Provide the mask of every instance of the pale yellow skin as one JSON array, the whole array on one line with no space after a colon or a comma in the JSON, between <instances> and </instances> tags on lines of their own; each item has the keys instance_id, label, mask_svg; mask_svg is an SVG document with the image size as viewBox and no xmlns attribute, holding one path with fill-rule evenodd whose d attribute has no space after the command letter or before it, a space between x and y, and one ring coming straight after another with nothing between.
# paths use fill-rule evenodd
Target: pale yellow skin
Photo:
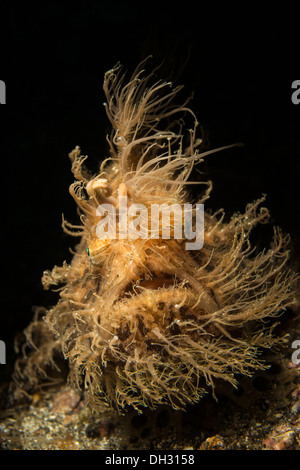
<instances>
[{"instance_id":1,"label":"pale yellow skin","mask_svg":"<svg viewBox=\"0 0 300 470\"><path fill-rule=\"evenodd\" d=\"M210 388L214 394L214 382L219 378L236 384L235 374L249 374L265 365L258 357L260 347L267 348L283 340L272 336L274 322L267 322L293 303L295 275L285 268L289 253L287 247L288 237L283 237L279 229L274 229L274 239L269 250L254 255L249 240L251 229L258 223L266 223L270 217L266 208L257 209L264 198L248 205L244 214L235 214L227 224L222 211L213 215L205 213L204 247L196 253L185 249L185 240L143 239L98 239L95 228L99 220L96 211L99 204L108 203L117 207L118 194L127 196L129 205L139 203L148 207L153 203L182 204L188 202L187 186L192 166L213 151L199 152L202 141L196 137L197 121L186 105L174 106L172 102L180 88L171 89L170 84L161 81L149 86L150 77L144 77L141 63L127 84L119 76L120 66L105 74L104 89L107 100L106 110L113 129L109 141L111 156L102 163L98 174L90 175L83 163L86 158L81 156L78 147L70 154L72 169L77 181L69 188L81 212L82 225L75 227L63 221L65 232L82 237L71 263L44 273L43 282L45 287L62 284L59 303L47 312L42 323L38 318L25 330L30 344L34 332L40 332L39 351L31 353L23 376L28 376L32 384L36 383L36 369L42 370L44 362L53 363L54 354L61 350L69 362L71 383L84 390L92 407L97 410L108 408L121 412L129 405L139 410L146 406L152 408L164 402L176 409L197 401ZM194 129L184 132L169 118L178 119L180 113L187 113L195 120ZM201 182L208 187L198 204L207 200L212 186L210 182Z\"/></svg>"}]
</instances>

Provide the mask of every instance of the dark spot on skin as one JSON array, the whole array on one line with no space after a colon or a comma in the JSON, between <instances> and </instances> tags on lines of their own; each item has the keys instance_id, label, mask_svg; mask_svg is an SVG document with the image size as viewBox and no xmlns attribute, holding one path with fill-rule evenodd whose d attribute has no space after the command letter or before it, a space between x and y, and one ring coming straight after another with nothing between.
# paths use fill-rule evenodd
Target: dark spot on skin
<instances>
[{"instance_id":1,"label":"dark spot on skin","mask_svg":"<svg viewBox=\"0 0 300 470\"><path fill-rule=\"evenodd\" d=\"M180 308L179 310L181 315L184 316L187 311L188 311L188 307L184 305L185 306L180 307Z\"/></svg>"},{"instance_id":2,"label":"dark spot on skin","mask_svg":"<svg viewBox=\"0 0 300 470\"><path fill-rule=\"evenodd\" d=\"M171 334L173 335L177 335L181 333L181 331L177 323L172 323L169 329Z\"/></svg>"},{"instance_id":3,"label":"dark spot on skin","mask_svg":"<svg viewBox=\"0 0 300 470\"><path fill-rule=\"evenodd\" d=\"M186 320L191 320L196 322L197 319L195 315L190 312L188 312L185 317Z\"/></svg>"},{"instance_id":4,"label":"dark spot on skin","mask_svg":"<svg viewBox=\"0 0 300 470\"><path fill-rule=\"evenodd\" d=\"M125 326L122 325L118 328L116 332L118 337L121 341L125 341L130 335L130 329L128 324L127 322Z\"/></svg>"},{"instance_id":5,"label":"dark spot on skin","mask_svg":"<svg viewBox=\"0 0 300 470\"><path fill-rule=\"evenodd\" d=\"M165 307L165 303L163 302L159 302L157 306L158 310L163 310Z\"/></svg>"},{"instance_id":6,"label":"dark spot on skin","mask_svg":"<svg viewBox=\"0 0 300 470\"><path fill-rule=\"evenodd\" d=\"M163 344L159 344L156 340L154 340L148 339L150 340L146 340L146 342L148 350L157 352L161 354L161 356L166 357L169 355L165 348Z\"/></svg>"},{"instance_id":7,"label":"dark spot on skin","mask_svg":"<svg viewBox=\"0 0 300 470\"><path fill-rule=\"evenodd\" d=\"M73 281L72 284L73 287L76 287L81 284L81 279L77 279Z\"/></svg>"},{"instance_id":8,"label":"dark spot on skin","mask_svg":"<svg viewBox=\"0 0 300 470\"><path fill-rule=\"evenodd\" d=\"M86 295L84 298L84 301L87 302L90 300L93 294L93 292L91 289Z\"/></svg>"},{"instance_id":9,"label":"dark spot on skin","mask_svg":"<svg viewBox=\"0 0 300 470\"><path fill-rule=\"evenodd\" d=\"M182 307L180 307L179 311L182 319L187 320L191 320L196 321L196 317L193 313L189 311L188 307L184 306Z\"/></svg>"},{"instance_id":10,"label":"dark spot on skin","mask_svg":"<svg viewBox=\"0 0 300 470\"><path fill-rule=\"evenodd\" d=\"M144 336L148 333L149 329L147 328L146 327L143 320L141 315L137 315L138 325L139 330L142 335Z\"/></svg>"},{"instance_id":11,"label":"dark spot on skin","mask_svg":"<svg viewBox=\"0 0 300 470\"><path fill-rule=\"evenodd\" d=\"M171 324L173 322L175 315L175 314L172 310L168 319L169 324Z\"/></svg>"},{"instance_id":12,"label":"dark spot on skin","mask_svg":"<svg viewBox=\"0 0 300 470\"><path fill-rule=\"evenodd\" d=\"M100 289L101 280L100 277L97 277L95 280L95 292L98 293Z\"/></svg>"}]
</instances>

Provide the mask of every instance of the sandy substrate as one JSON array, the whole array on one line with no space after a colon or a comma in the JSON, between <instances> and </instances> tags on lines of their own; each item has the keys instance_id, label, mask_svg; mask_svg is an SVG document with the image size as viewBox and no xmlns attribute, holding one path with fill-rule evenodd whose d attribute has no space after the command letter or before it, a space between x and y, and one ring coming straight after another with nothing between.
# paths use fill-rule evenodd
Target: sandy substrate
<instances>
[{"instance_id":1,"label":"sandy substrate","mask_svg":"<svg viewBox=\"0 0 300 470\"><path fill-rule=\"evenodd\" d=\"M226 386L220 388L217 402L208 394L198 405L188 407L186 411L174 411L165 406L153 411L147 410L141 414L131 411L122 416L108 412L96 415L91 412L84 403L84 398L74 391L63 385L32 396L30 402L7 407L3 406L0 417L0 448L11 450L15 449L38 450L137 450L141 449L188 450L242 449L249 450L278 449L276 450L300 449L300 367L293 364L289 358L290 350L272 355L272 367L266 372L257 373L253 378L242 378L238 391ZM1 394L5 394L5 386Z\"/></svg>"}]
</instances>

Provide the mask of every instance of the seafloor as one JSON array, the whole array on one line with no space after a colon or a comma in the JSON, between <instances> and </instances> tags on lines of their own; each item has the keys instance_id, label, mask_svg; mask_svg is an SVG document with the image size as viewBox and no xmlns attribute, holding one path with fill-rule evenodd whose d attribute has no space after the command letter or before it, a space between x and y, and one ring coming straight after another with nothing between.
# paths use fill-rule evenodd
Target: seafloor
<instances>
[{"instance_id":1,"label":"seafloor","mask_svg":"<svg viewBox=\"0 0 300 470\"><path fill-rule=\"evenodd\" d=\"M272 366L266 371L257 373L251 378L241 378L239 389L234 389L224 384L218 388L218 401L216 402L209 394L196 405L187 407L186 411L174 411L167 407L162 407L154 411L146 410L141 415L132 410L122 416L109 412L94 414L87 408L83 396L63 384L35 394L27 401L13 404L8 392L8 384L4 384L1 389L0 434L0 448L10 450L18 449L31 450L137 450L141 449L186 450L239 450L293 450L300 449L300 365L295 365L291 360L293 350L288 347L265 358ZM289 344L300 336L299 314L294 316L285 326L290 334Z\"/></svg>"}]
</instances>

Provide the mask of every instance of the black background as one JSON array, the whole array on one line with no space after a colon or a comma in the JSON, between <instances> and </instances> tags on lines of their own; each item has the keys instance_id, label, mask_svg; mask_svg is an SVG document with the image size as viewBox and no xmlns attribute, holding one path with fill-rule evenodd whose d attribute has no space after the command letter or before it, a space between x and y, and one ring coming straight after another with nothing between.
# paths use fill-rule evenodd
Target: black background
<instances>
[{"instance_id":1,"label":"black background","mask_svg":"<svg viewBox=\"0 0 300 470\"><path fill-rule=\"evenodd\" d=\"M300 106L293 105L291 99L293 80L300 79L298 43L299 38L296 12L271 9L265 14L253 3L243 3L240 9L220 9L218 4L195 2L124 2L112 0L73 3L49 2L15 4L7 1L0 2L1 38L0 79L6 82L7 104L0 107L0 139L1 249L0 339L6 341L8 365L0 365L0 375L8 375L14 359L13 338L31 321L33 305L51 306L56 298L43 291L40 280L44 270L71 258L67 249L77 241L63 234L61 227L61 213L70 221L76 222L76 207L67 189L73 181L68 154L77 144L88 155L91 168L95 170L98 162L107 156L106 135L110 130L103 106L104 96L102 89L104 72L120 61L131 73L139 61L151 53L154 61L149 61L149 68L165 59L163 69L176 74L189 54L189 59L177 82L185 84L185 97L194 91L191 107L209 135L211 148L242 141L246 146L211 155L200 168L205 179L211 178L214 182L214 191L206 206L215 209L223 206L229 215L236 210L243 210L246 204L266 193L273 220L292 236L296 261L299 244L299 177L298 162L300 154Z\"/></svg>"}]
</instances>

